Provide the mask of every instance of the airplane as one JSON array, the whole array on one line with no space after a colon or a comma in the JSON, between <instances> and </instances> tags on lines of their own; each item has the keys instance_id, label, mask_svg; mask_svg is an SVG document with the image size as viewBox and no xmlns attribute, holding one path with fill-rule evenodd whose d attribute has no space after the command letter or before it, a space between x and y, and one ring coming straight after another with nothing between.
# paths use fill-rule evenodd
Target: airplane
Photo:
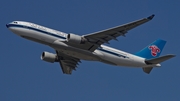
<instances>
[{"instance_id":1,"label":"airplane","mask_svg":"<svg viewBox=\"0 0 180 101\"><path fill-rule=\"evenodd\" d=\"M154 67L160 67L161 65L160 63L171 58L175 56L176 55L170 54L164 56L160 56L161 53L166 43L166 41L161 39L159 39L153 42L149 45L140 51L134 54L132 54L116 49L103 45L103 44L107 43L108 45L110 40L117 40L117 37L121 36L125 36L128 31L134 28L151 20L152 20L155 15L154 14L150 16L149 17L140 19L132 22L111 28L104 30L84 35L79 35L71 33L67 34L59 31L42 26L34 23L22 21L14 21L5 25L11 31L19 36L23 38L43 44L44 44L51 47L56 50L56 54L44 51L41 56L41 60L52 63L57 62L59 62L60 65L63 73L66 74L71 74L73 70L76 70L80 62L81 64L81 60L93 61L97 61L112 65L118 66L133 67L142 68L145 73L149 74Z\"/></svg>"}]
</instances>

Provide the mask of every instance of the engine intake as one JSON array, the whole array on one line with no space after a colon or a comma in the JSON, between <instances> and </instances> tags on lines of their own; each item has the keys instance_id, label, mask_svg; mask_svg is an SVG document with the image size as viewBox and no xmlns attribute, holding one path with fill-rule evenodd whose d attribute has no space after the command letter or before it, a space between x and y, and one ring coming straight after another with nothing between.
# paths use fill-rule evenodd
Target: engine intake
<instances>
[{"instance_id":1,"label":"engine intake","mask_svg":"<svg viewBox=\"0 0 180 101\"><path fill-rule=\"evenodd\" d=\"M71 43L80 44L84 44L87 40L87 39L81 36L73 34L68 34L67 37L67 41Z\"/></svg>"},{"instance_id":2,"label":"engine intake","mask_svg":"<svg viewBox=\"0 0 180 101\"><path fill-rule=\"evenodd\" d=\"M47 62L53 63L58 61L58 58L56 54L51 53L47 52L43 52L41 56L41 60L43 60Z\"/></svg>"}]
</instances>

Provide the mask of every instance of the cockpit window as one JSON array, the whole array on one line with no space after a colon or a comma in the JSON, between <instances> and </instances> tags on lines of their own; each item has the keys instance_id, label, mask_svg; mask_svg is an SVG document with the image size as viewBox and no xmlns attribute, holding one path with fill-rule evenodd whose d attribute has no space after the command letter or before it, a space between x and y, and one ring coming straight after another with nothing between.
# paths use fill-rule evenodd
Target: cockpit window
<instances>
[{"instance_id":1,"label":"cockpit window","mask_svg":"<svg viewBox=\"0 0 180 101\"><path fill-rule=\"evenodd\" d=\"M16 20L14 23L17 24Z\"/></svg>"}]
</instances>

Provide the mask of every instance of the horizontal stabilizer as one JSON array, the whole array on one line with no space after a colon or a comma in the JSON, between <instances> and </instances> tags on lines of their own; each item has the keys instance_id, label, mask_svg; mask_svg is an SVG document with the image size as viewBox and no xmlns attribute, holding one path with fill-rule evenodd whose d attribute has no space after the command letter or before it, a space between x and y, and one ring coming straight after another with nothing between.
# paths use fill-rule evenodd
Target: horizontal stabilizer
<instances>
[{"instance_id":1,"label":"horizontal stabilizer","mask_svg":"<svg viewBox=\"0 0 180 101\"><path fill-rule=\"evenodd\" d=\"M175 57L175 55L169 54L171 55L167 55L155 58L146 60L144 61L148 64L157 64L167 60L173 57Z\"/></svg>"},{"instance_id":2,"label":"horizontal stabilizer","mask_svg":"<svg viewBox=\"0 0 180 101\"><path fill-rule=\"evenodd\" d=\"M144 67L142 68L145 73L149 74L153 68L154 67Z\"/></svg>"}]
</instances>

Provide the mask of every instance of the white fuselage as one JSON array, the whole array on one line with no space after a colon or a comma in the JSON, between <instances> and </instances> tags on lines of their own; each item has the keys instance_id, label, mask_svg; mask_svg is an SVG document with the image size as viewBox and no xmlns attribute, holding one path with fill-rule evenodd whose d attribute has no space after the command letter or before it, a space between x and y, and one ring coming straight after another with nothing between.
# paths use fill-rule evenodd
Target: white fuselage
<instances>
[{"instance_id":1,"label":"white fuselage","mask_svg":"<svg viewBox=\"0 0 180 101\"><path fill-rule=\"evenodd\" d=\"M139 57L135 55L119 50L103 45L97 49L93 52L91 52L87 50L85 50L68 45L66 39L67 35L66 33L55 30L42 26L33 23L20 21L16 21L8 24L7 23L7 27L13 32L18 35L27 39L41 43L49 46L59 51L64 54L72 56L80 59L94 61L98 61L103 62L109 64L120 66L140 67L144 67L147 66L145 62L145 58Z\"/></svg>"}]
</instances>

